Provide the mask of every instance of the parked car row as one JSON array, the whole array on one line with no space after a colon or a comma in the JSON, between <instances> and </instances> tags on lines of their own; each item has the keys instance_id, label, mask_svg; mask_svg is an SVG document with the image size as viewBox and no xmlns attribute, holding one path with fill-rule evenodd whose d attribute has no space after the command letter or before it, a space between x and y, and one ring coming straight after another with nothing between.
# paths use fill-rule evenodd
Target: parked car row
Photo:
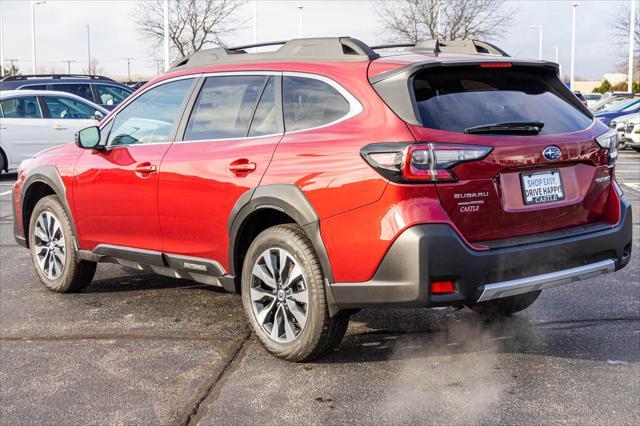
<instances>
[{"instance_id":1,"label":"parked car row","mask_svg":"<svg viewBox=\"0 0 640 426\"><path fill-rule=\"evenodd\" d=\"M94 125L107 115L109 111L129 97L134 89L103 76L87 75L68 75L52 74L50 75L19 75L6 77L0 80L0 172L16 169L23 160L30 158L38 152L54 146L73 142L75 133L82 128Z\"/></svg>"},{"instance_id":2,"label":"parked car row","mask_svg":"<svg viewBox=\"0 0 640 426\"><path fill-rule=\"evenodd\" d=\"M631 114L621 116L611 120L610 125L611 128L616 129L618 135L619 145L619 149L624 149L627 147L633 148L640 153L640 114L636 112Z\"/></svg>"},{"instance_id":3,"label":"parked car row","mask_svg":"<svg viewBox=\"0 0 640 426\"><path fill-rule=\"evenodd\" d=\"M0 172L17 168L23 160L30 158L41 150L62 144L73 142L75 133L81 129L96 124L110 112L105 108L71 93L57 91L35 90L9 90L0 92Z\"/></svg>"}]
</instances>

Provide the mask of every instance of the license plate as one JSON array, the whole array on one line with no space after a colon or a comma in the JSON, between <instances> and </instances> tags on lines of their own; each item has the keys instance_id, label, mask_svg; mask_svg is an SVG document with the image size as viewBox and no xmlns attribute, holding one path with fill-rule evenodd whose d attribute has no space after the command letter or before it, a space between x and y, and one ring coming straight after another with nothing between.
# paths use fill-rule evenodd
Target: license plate
<instances>
[{"instance_id":1,"label":"license plate","mask_svg":"<svg viewBox=\"0 0 640 426\"><path fill-rule=\"evenodd\" d=\"M560 172L556 170L531 173L520 173L524 203L527 205L553 202L565 199L565 196Z\"/></svg>"}]
</instances>

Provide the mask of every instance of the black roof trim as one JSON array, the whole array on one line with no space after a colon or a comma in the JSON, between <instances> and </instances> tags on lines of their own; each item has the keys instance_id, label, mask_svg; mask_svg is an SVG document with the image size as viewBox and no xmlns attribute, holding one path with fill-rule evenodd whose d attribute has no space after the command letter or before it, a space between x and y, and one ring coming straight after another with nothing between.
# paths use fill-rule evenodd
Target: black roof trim
<instances>
[{"instance_id":1,"label":"black roof trim","mask_svg":"<svg viewBox=\"0 0 640 426\"><path fill-rule=\"evenodd\" d=\"M98 80L115 81L110 78L103 76L98 75L80 74L42 74L40 75L20 75L8 76L0 80L5 82L12 81L32 80L43 79L79 79Z\"/></svg>"},{"instance_id":2,"label":"black roof trim","mask_svg":"<svg viewBox=\"0 0 640 426\"><path fill-rule=\"evenodd\" d=\"M413 53L427 53L431 54L446 53L468 54L475 55L489 55L510 57L505 51L491 43L475 39L446 40L434 39L421 41L417 43L408 42L374 46L370 48L374 50L397 48L412 48L408 50Z\"/></svg>"},{"instance_id":3,"label":"black roof trim","mask_svg":"<svg viewBox=\"0 0 640 426\"><path fill-rule=\"evenodd\" d=\"M378 54L374 52L371 48L361 41L350 37L332 37L328 38L310 38L245 45L231 48L215 48L198 51L175 62L168 71L175 71L203 66L233 63L250 63L271 61L275 62L282 61L326 61L347 62L368 61L379 58ZM272 52L266 52L246 53L247 48L281 45L279 49Z\"/></svg>"}]
</instances>

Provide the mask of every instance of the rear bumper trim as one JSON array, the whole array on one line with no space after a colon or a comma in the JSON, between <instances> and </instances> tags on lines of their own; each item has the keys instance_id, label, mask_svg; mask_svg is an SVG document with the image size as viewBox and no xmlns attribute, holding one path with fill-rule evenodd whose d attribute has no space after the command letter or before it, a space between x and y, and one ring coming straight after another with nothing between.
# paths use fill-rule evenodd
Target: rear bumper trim
<instances>
[{"instance_id":1,"label":"rear bumper trim","mask_svg":"<svg viewBox=\"0 0 640 426\"><path fill-rule=\"evenodd\" d=\"M615 261L610 259L591 264L559 271L525 278L493 283L485 285L482 294L477 302L481 302L541 290L591 278L615 271Z\"/></svg>"}]
</instances>

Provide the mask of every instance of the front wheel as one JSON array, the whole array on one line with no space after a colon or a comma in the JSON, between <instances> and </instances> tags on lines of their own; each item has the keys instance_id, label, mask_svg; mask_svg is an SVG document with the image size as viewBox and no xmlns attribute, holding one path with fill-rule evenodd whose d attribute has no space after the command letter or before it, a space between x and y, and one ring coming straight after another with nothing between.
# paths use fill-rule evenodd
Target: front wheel
<instances>
[{"instance_id":1,"label":"front wheel","mask_svg":"<svg viewBox=\"0 0 640 426\"><path fill-rule=\"evenodd\" d=\"M307 361L317 357L338 345L344 336L348 325L349 315L346 311L330 317L326 298L323 273L319 260L311 243L300 227L293 225L280 225L269 228L258 235L249 248L245 258L242 274L242 297L245 314L253 330L265 348L271 353L280 358L291 361Z\"/></svg>"},{"instance_id":2,"label":"front wheel","mask_svg":"<svg viewBox=\"0 0 640 426\"><path fill-rule=\"evenodd\" d=\"M29 245L35 270L41 281L49 290L60 292L74 292L79 291L86 287L92 280L96 269L96 263L92 262L79 260L77 250L74 243L74 236L71 223L58 197L54 195L50 195L39 200L33 210L29 226Z\"/></svg>"},{"instance_id":3,"label":"front wheel","mask_svg":"<svg viewBox=\"0 0 640 426\"><path fill-rule=\"evenodd\" d=\"M518 295L473 304L465 305L470 309L479 314L482 318L490 320L493 319L497 319L510 316L527 308L535 302L541 292L539 291Z\"/></svg>"}]
</instances>

